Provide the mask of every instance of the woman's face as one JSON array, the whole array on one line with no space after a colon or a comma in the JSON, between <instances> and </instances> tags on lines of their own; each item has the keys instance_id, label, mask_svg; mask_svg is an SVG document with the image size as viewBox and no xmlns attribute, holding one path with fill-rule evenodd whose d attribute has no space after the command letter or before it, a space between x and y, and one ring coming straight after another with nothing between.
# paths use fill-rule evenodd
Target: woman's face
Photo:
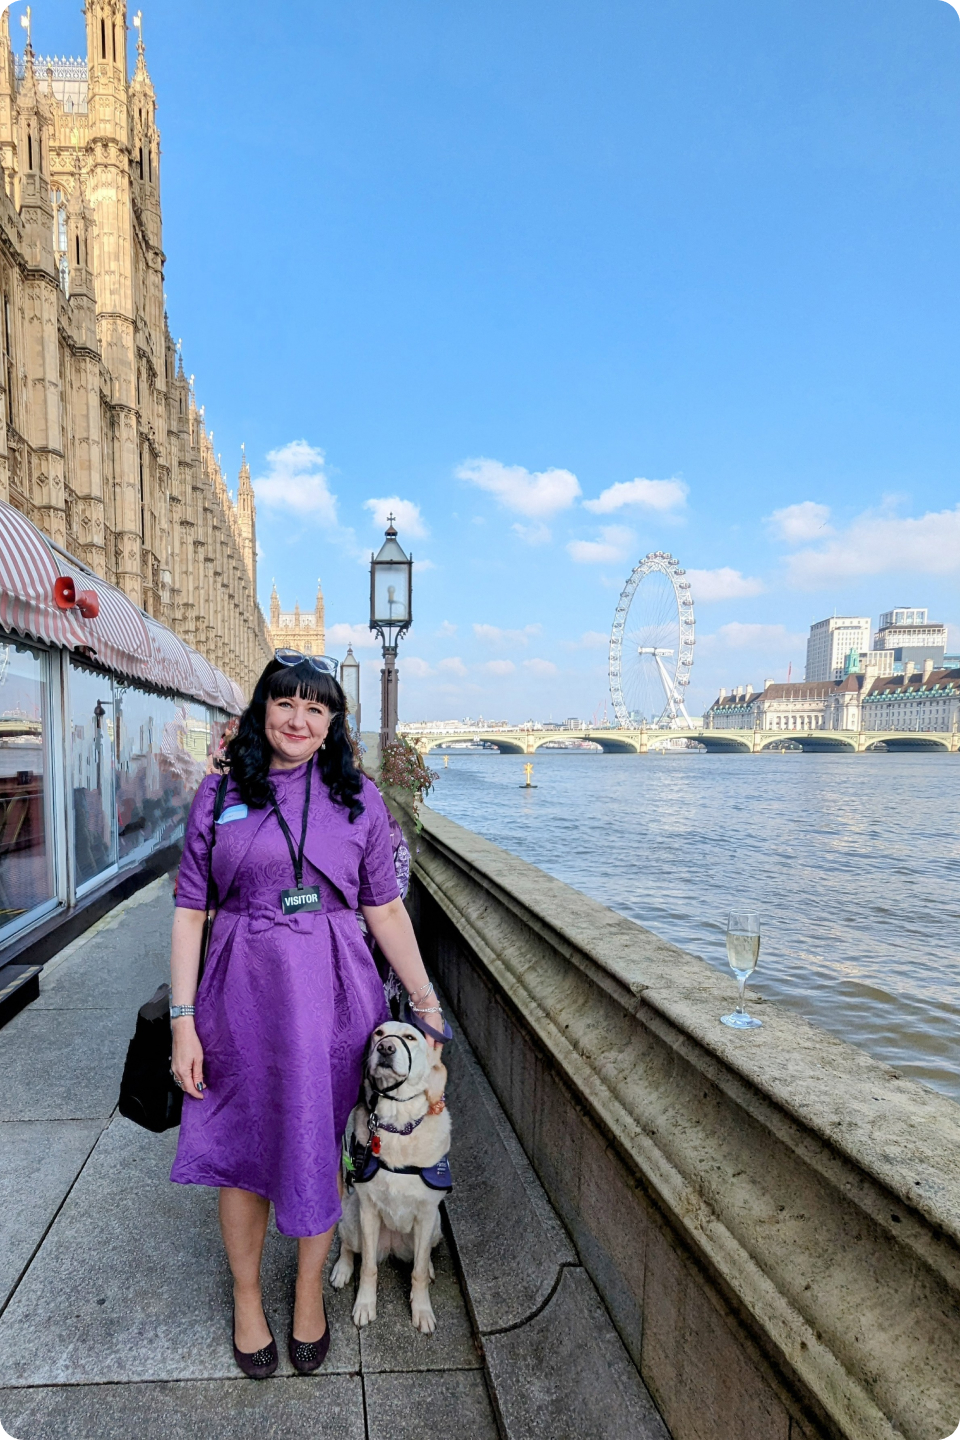
<instances>
[{"instance_id":1,"label":"woman's face","mask_svg":"<svg viewBox=\"0 0 960 1440\"><path fill-rule=\"evenodd\" d=\"M267 740L273 752L271 769L295 768L311 758L317 751L327 736L332 718L332 711L320 702L304 700L299 695L291 698L268 698L266 705L265 730Z\"/></svg>"}]
</instances>

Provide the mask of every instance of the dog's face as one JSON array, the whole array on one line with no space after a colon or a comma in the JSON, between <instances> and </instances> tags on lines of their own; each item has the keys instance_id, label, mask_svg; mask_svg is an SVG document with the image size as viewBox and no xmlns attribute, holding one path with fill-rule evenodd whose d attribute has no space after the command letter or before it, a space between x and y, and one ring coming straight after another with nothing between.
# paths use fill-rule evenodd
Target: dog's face
<instances>
[{"instance_id":1,"label":"dog's face","mask_svg":"<svg viewBox=\"0 0 960 1440\"><path fill-rule=\"evenodd\" d=\"M371 1036L366 1056L365 1075L382 1092L400 1080L405 1081L394 1093L406 1096L425 1092L432 1104L442 1096L446 1080L446 1071L441 1062L439 1050L431 1049L422 1033L413 1025L390 1021L378 1026Z\"/></svg>"}]
</instances>

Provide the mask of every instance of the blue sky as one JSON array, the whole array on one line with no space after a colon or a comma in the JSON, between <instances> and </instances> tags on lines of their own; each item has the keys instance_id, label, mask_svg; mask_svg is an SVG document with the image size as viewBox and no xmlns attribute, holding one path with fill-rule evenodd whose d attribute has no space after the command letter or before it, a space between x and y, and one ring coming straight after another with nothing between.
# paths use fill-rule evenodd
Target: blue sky
<instances>
[{"instance_id":1,"label":"blue sky","mask_svg":"<svg viewBox=\"0 0 960 1440\"><path fill-rule=\"evenodd\" d=\"M226 467L234 476L244 440L258 487L261 603L276 576L284 608L310 603L322 576L334 654L367 614L367 559L388 498L402 500L400 534L416 557L415 628L401 648L401 717L594 715L606 696L606 639L618 593L633 564L649 549L670 549L692 574L698 637L690 707L710 702L718 686L802 673L806 627L818 618L920 603L960 633L960 390L960 18L945 0L627 0L623 3L510 0L254 4L167 0L143 9L148 62L158 91L169 315ZM76 0L34 6L35 49L60 53L83 46ZM363 649L365 724L376 720L377 652Z\"/></svg>"}]
</instances>

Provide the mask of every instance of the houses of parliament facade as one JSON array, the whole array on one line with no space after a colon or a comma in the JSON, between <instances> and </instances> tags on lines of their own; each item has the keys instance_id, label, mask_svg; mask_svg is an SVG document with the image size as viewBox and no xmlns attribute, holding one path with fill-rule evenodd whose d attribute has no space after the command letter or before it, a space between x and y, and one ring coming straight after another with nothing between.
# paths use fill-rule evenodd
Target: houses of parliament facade
<instances>
[{"instance_id":1,"label":"houses of parliament facade","mask_svg":"<svg viewBox=\"0 0 960 1440\"><path fill-rule=\"evenodd\" d=\"M273 648L256 597L256 517L249 468L244 457L234 504L165 315L160 188L160 153L154 94L140 37L132 77L128 80L128 29L125 0L86 0L87 61L36 58L28 38L23 58L12 51L8 9L0 18L0 395L0 497L22 511L52 539L122 590L142 609L166 624L249 691Z\"/></svg>"}]
</instances>

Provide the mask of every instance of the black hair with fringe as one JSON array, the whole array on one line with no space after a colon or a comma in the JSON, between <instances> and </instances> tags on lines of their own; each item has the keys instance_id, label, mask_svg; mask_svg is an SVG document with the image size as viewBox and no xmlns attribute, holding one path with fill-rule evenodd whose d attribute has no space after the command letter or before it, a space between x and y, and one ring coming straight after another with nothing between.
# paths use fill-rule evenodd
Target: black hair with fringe
<instances>
[{"instance_id":1,"label":"black hair with fringe","mask_svg":"<svg viewBox=\"0 0 960 1440\"><path fill-rule=\"evenodd\" d=\"M350 823L355 822L365 809L360 798L363 780L346 723L346 700L343 690L332 675L320 672L307 662L285 667L274 659L265 668L256 685L250 703L240 718L237 734L226 747L226 761L244 803L253 808L265 808L273 802L273 788L269 775L272 753L265 731L266 700L299 697L326 706L331 712L330 726L324 745L317 753L321 776L334 801L348 808Z\"/></svg>"}]
</instances>

